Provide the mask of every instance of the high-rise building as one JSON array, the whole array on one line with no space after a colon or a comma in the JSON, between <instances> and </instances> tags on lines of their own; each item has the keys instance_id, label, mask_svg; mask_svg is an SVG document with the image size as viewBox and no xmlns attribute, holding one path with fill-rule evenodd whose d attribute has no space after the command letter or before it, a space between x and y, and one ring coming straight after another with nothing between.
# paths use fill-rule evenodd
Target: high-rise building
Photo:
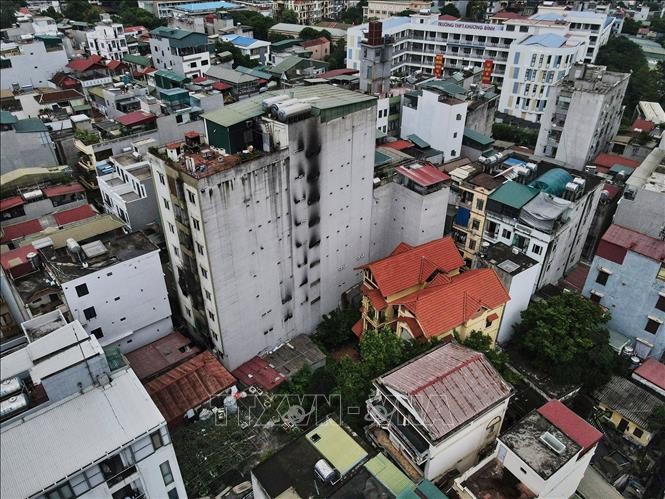
<instances>
[{"instance_id":1,"label":"high-rise building","mask_svg":"<svg viewBox=\"0 0 665 499\"><path fill-rule=\"evenodd\" d=\"M549 88L549 95L547 106L544 110L535 151L537 155L554 158L580 170L590 163L600 152L607 152L612 139L619 130L624 108L622 102L631 74L607 71L605 67L577 64L565 77Z\"/></svg>"},{"instance_id":2,"label":"high-rise building","mask_svg":"<svg viewBox=\"0 0 665 499\"><path fill-rule=\"evenodd\" d=\"M231 370L261 351L268 351L298 334L312 332L322 316L338 306L348 290L361 280L356 268L368 259L376 126L375 98L328 85L312 85L261 94L204 115L208 144L202 143L198 134L187 134L183 143L170 144L150 157L164 230L184 318L194 330L209 332L211 342Z\"/></svg>"}]
</instances>

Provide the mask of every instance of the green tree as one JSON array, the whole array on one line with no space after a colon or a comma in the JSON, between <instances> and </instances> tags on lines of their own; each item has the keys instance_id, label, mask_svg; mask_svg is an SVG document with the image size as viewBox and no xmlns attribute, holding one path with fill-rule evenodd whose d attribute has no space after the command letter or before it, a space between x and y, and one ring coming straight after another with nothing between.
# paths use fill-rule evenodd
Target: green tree
<instances>
[{"instance_id":1,"label":"green tree","mask_svg":"<svg viewBox=\"0 0 665 499\"><path fill-rule=\"evenodd\" d=\"M303 40L310 40L318 38L322 36L322 31L309 27L304 27L300 32L298 37Z\"/></svg>"},{"instance_id":2,"label":"green tree","mask_svg":"<svg viewBox=\"0 0 665 499\"><path fill-rule=\"evenodd\" d=\"M520 127L503 123L495 123L492 128L493 136L495 139L513 142L518 145L530 147L535 147L538 135L538 130L534 129Z\"/></svg>"},{"instance_id":3,"label":"green tree","mask_svg":"<svg viewBox=\"0 0 665 499\"><path fill-rule=\"evenodd\" d=\"M627 16L624 20L621 32L622 33L630 35L637 35L638 31L642 24L638 22Z\"/></svg>"},{"instance_id":4,"label":"green tree","mask_svg":"<svg viewBox=\"0 0 665 499\"><path fill-rule=\"evenodd\" d=\"M288 9L284 9L278 17L278 22L297 24L299 23L299 19L297 14L295 11Z\"/></svg>"},{"instance_id":5,"label":"green tree","mask_svg":"<svg viewBox=\"0 0 665 499\"><path fill-rule=\"evenodd\" d=\"M252 59L251 60L249 56L242 54L241 50L232 44L232 43L224 41L217 41L215 45L215 53L230 52L233 57L233 68L238 66L242 66L251 68L257 66L258 62Z\"/></svg>"},{"instance_id":6,"label":"green tree","mask_svg":"<svg viewBox=\"0 0 665 499\"><path fill-rule=\"evenodd\" d=\"M56 22L58 22L64 18L62 14L54 9L52 6L50 6L42 12L42 15L53 18Z\"/></svg>"},{"instance_id":7,"label":"green tree","mask_svg":"<svg viewBox=\"0 0 665 499\"><path fill-rule=\"evenodd\" d=\"M474 0L469 2L467 6L466 12L466 16L469 20L473 21L480 22L484 20L487 9L487 2L483 1Z\"/></svg>"},{"instance_id":8,"label":"green tree","mask_svg":"<svg viewBox=\"0 0 665 499\"><path fill-rule=\"evenodd\" d=\"M100 21L100 16L104 11L96 5L88 3L87 0L67 0L67 1L62 9L63 16L68 19L76 21L91 23L95 23Z\"/></svg>"},{"instance_id":9,"label":"green tree","mask_svg":"<svg viewBox=\"0 0 665 499\"><path fill-rule=\"evenodd\" d=\"M349 24L356 25L361 24L363 20L363 7L367 5L367 0L361 0L356 6L347 8L347 9L340 13L340 18L341 22Z\"/></svg>"},{"instance_id":10,"label":"green tree","mask_svg":"<svg viewBox=\"0 0 665 499\"><path fill-rule=\"evenodd\" d=\"M133 7L128 7L118 11L118 19L125 27L130 26L143 26L150 30L167 24L165 19L161 19L144 9L135 6Z\"/></svg>"},{"instance_id":11,"label":"green tree","mask_svg":"<svg viewBox=\"0 0 665 499\"><path fill-rule=\"evenodd\" d=\"M345 39L340 39L335 43L331 43L331 50L330 54L327 59L329 66L329 70L337 69L341 69L346 67L346 43Z\"/></svg>"},{"instance_id":12,"label":"green tree","mask_svg":"<svg viewBox=\"0 0 665 499\"><path fill-rule=\"evenodd\" d=\"M531 303L521 315L522 321L515 326L515 334L513 342L521 353L537 368L549 374L558 382L573 383L582 383L588 388L594 388L608 381L613 371L618 368L618 357L609 345L609 334L605 326L610 318L609 314L596 304L577 294L565 293L548 299Z\"/></svg>"},{"instance_id":13,"label":"green tree","mask_svg":"<svg viewBox=\"0 0 665 499\"><path fill-rule=\"evenodd\" d=\"M453 16L458 18L462 17L459 11L455 6L455 5L451 3L447 3L441 8L440 13L443 15L448 15Z\"/></svg>"},{"instance_id":14,"label":"green tree","mask_svg":"<svg viewBox=\"0 0 665 499\"><path fill-rule=\"evenodd\" d=\"M235 10L229 12L235 24L240 24L250 26L253 28L255 38L268 41L268 30L277 22L271 17L267 17L258 12L245 10Z\"/></svg>"},{"instance_id":15,"label":"green tree","mask_svg":"<svg viewBox=\"0 0 665 499\"><path fill-rule=\"evenodd\" d=\"M416 12L410 9L406 9L398 13L397 16L402 17L408 17L414 14L416 14Z\"/></svg>"},{"instance_id":16,"label":"green tree","mask_svg":"<svg viewBox=\"0 0 665 499\"><path fill-rule=\"evenodd\" d=\"M401 364L404 361L406 341L401 338L390 328L385 327L379 330L369 330L364 333L361 339L360 346L360 351L364 374L370 380L380 375Z\"/></svg>"},{"instance_id":17,"label":"green tree","mask_svg":"<svg viewBox=\"0 0 665 499\"><path fill-rule=\"evenodd\" d=\"M15 14L21 7L25 7L28 3L26 1L18 0L2 0L0 3L0 29L4 29L9 28L15 23L16 19Z\"/></svg>"},{"instance_id":18,"label":"green tree","mask_svg":"<svg viewBox=\"0 0 665 499\"><path fill-rule=\"evenodd\" d=\"M650 30L654 31L658 33L665 33L665 18L663 17L654 17L650 22Z\"/></svg>"},{"instance_id":19,"label":"green tree","mask_svg":"<svg viewBox=\"0 0 665 499\"><path fill-rule=\"evenodd\" d=\"M317 328L316 338L325 348L332 349L341 345L352 339L353 335L351 328L360 317L360 311L348 308L346 309L336 309L323 317Z\"/></svg>"}]
</instances>

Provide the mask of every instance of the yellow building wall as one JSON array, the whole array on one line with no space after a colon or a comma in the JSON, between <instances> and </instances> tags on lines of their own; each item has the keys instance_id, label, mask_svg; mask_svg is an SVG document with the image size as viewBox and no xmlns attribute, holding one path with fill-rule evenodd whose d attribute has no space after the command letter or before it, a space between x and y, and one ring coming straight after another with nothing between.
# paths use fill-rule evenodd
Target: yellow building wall
<instances>
[{"instance_id":1,"label":"yellow building wall","mask_svg":"<svg viewBox=\"0 0 665 499\"><path fill-rule=\"evenodd\" d=\"M598 406L605 411L611 411L611 417L607 418L617 428L623 418L628 421L628 425L623 435L635 443L642 446L647 446L652 438L653 435L649 432L621 415L618 412L614 411L603 404L599 402ZM633 433L636 427L644 432L640 438L636 437Z\"/></svg>"}]
</instances>

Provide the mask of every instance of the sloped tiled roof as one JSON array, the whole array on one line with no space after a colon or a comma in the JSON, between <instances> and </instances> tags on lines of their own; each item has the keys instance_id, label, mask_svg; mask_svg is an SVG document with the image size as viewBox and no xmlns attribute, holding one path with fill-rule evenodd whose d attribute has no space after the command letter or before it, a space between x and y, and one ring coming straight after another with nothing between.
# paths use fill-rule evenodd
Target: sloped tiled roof
<instances>
[{"instance_id":1,"label":"sloped tiled roof","mask_svg":"<svg viewBox=\"0 0 665 499\"><path fill-rule=\"evenodd\" d=\"M84 188L79 182L74 182L69 184L56 185L47 187L43 189L44 196L48 198L64 195L76 193L80 192L84 192Z\"/></svg>"},{"instance_id":2,"label":"sloped tiled roof","mask_svg":"<svg viewBox=\"0 0 665 499\"><path fill-rule=\"evenodd\" d=\"M653 358L648 358L643 364L633 371L633 378L640 378L649 382L665 391L665 364L664 364Z\"/></svg>"},{"instance_id":3,"label":"sloped tiled roof","mask_svg":"<svg viewBox=\"0 0 665 499\"><path fill-rule=\"evenodd\" d=\"M464 261L451 237L445 237L412 248L360 267L371 271L373 278L384 297L388 296L423 282L435 269L439 269L446 273L463 266ZM426 276L423 271L429 272Z\"/></svg>"},{"instance_id":4,"label":"sloped tiled roof","mask_svg":"<svg viewBox=\"0 0 665 499\"><path fill-rule=\"evenodd\" d=\"M146 385L146 389L167 422L171 425L183 422L185 414L188 410L199 406L213 397L235 384L236 380L213 355L210 351L205 351L175 368L160 376Z\"/></svg>"},{"instance_id":5,"label":"sloped tiled roof","mask_svg":"<svg viewBox=\"0 0 665 499\"><path fill-rule=\"evenodd\" d=\"M2 242L9 241L39 232L43 229L41 222L37 218L32 220L29 220L19 223L11 225L2 225Z\"/></svg>"},{"instance_id":6,"label":"sloped tiled roof","mask_svg":"<svg viewBox=\"0 0 665 499\"><path fill-rule=\"evenodd\" d=\"M614 245L639 254L660 262L665 262L665 241L657 239L633 230L614 224L612 224L602 237L598 253L601 257L606 258L604 247L605 244Z\"/></svg>"},{"instance_id":7,"label":"sloped tiled roof","mask_svg":"<svg viewBox=\"0 0 665 499\"><path fill-rule=\"evenodd\" d=\"M19 206L23 205L25 200L20 196L13 196L0 200L0 212Z\"/></svg>"},{"instance_id":8,"label":"sloped tiled roof","mask_svg":"<svg viewBox=\"0 0 665 499\"><path fill-rule=\"evenodd\" d=\"M447 343L399 367L378 379L378 383L404 394L418 415L423 420L426 430L435 441L443 437L495 404L511 396L512 388L501 377L483 354L462 346L456 343Z\"/></svg>"},{"instance_id":9,"label":"sloped tiled roof","mask_svg":"<svg viewBox=\"0 0 665 499\"><path fill-rule=\"evenodd\" d=\"M404 306L414 314L426 337L433 337L447 332L458 326L463 324L486 309L491 310L507 302L511 298L493 269L478 269L465 272L449 278L444 275L440 275L427 286L420 290L396 301Z\"/></svg>"},{"instance_id":10,"label":"sloped tiled roof","mask_svg":"<svg viewBox=\"0 0 665 499\"><path fill-rule=\"evenodd\" d=\"M95 216L97 213L90 204L86 204L79 207L53 214L53 217L59 227L60 226L82 220Z\"/></svg>"},{"instance_id":11,"label":"sloped tiled roof","mask_svg":"<svg viewBox=\"0 0 665 499\"><path fill-rule=\"evenodd\" d=\"M103 66L101 62L103 58L98 55L93 55L88 58L84 59L74 59L69 62L67 66L75 71L80 72L86 71L97 65Z\"/></svg>"},{"instance_id":12,"label":"sloped tiled roof","mask_svg":"<svg viewBox=\"0 0 665 499\"><path fill-rule=\"evenodd\" d=\"M561 402L557 400L551 400L544 405L537 409L537 412L560 430L567 436L585 450L589 449L594 445L602 438L603 434L598 430L576 414Z\"/></svg>"}]
</instances>

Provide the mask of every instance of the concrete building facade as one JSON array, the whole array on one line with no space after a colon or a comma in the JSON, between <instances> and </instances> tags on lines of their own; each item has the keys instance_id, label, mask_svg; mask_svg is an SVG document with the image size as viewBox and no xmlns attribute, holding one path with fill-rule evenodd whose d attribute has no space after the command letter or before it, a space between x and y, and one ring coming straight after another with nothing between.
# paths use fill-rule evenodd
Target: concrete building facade
<instances>
[{"instance_id":1,"label":"concrete building facade","mask_svg":"<svg viewBox=\"0 0 665 499\"><path fill-rule=\"evenodd\" d=\"M279 92L263 93L204 116L209 147L202 143L197 135L188 135L184 144L171 146L151 159L161 215L184 316L192 328L207 334L226 365L232 369L262 351L267 351L298 334L312 332L322 316L338 306L346 291L358 283L361 275L354 269L368 258L375 137L375 98L325 85L292 88L292 98ZM253 303L257 313L247 314L246 303Z\"/></svg>"},{"instance_id":2,"label":"concrete building facade","mask_svg":"<svg viewBox=\"0 0 665 499\"><path fill-rule=\"evenodd\" d=\"M28 42L20 43L0 43L0 56L2 60L0 64L0 76L2 80L1 89L10 89L15 86L19 89L30 89L36 87L47 87L51 86L49 81L53 75L64 68L69 60L66 52L61 43L47 44L38 37Z\"/></svg>"},{"instance_id":3,"label":"concrete building facade","mask_svg":"<svg viewBox=\"0 0 665 499\"><path fill-rule=\"evenodd\" d=\"M129 53L126 37L124 30L123 25L119 23L113 23L108 20L96 25L93 30L87 32L86 37L90 54L99 55L105 59L110 60L122 60L124 55Z\"/></svg>"},{"instance_id":4,"label":"concrete building facade","mask_svg":"<svg viewBox=\"0 0 665 499\"><path fill-rule=\"evenodd\" d=\"M152 63L155 68L171 71L191 78L204 75L210 67L210 54L208 50L208 42L207 35L186 30L162 27L151 30L150 47L152 58Z\"/></svg>"},{"instance_id":5,"label":"concrete building facade","mask_svg":"<svg viewBox=\"0 0 665 499\"><path fill-rule=\"evenodd\" d=\"M574 168L581 170L600 153L608 151L611 141L619 130L624 108L622 102L631 74L606 71L606 67L578 64L565 77L549 88L549 97L540 121L541 125L535 150L536 155L557 159Z\"/></svg>"}]
</instances>

